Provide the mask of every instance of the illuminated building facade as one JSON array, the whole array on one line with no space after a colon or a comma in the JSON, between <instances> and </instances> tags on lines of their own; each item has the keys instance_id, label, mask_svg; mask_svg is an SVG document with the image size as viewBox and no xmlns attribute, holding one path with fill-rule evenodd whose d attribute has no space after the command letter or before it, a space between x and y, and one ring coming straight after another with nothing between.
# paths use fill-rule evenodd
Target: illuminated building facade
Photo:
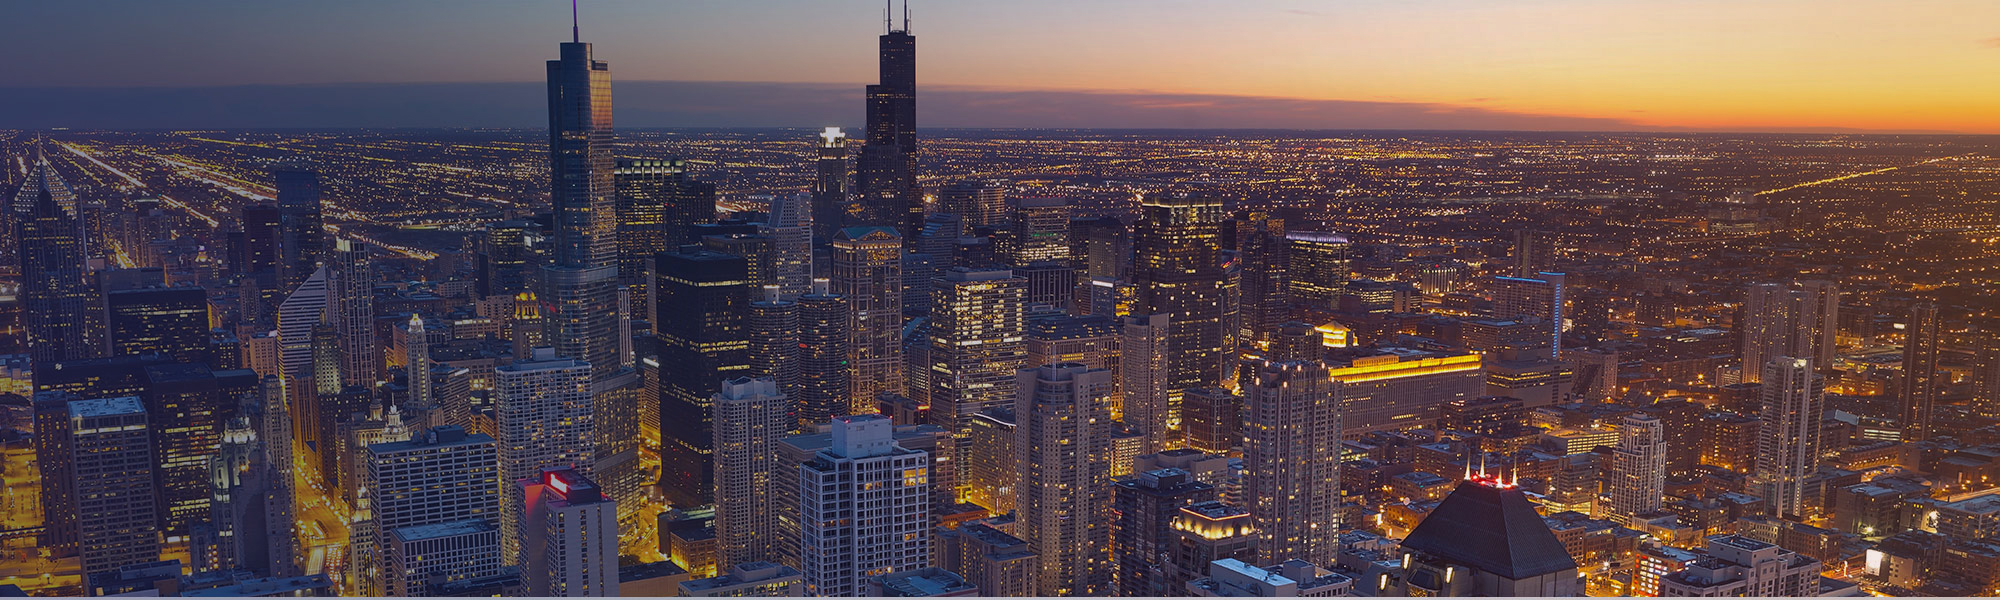
<instances>
[{"instance_id":1,"label":"illuminated building facade","mask_svg":"<svg viewBox=\"0 0 2000 600\"><path fill-rule=\"evenodd\" d=\"M1286 252L1286 281L1288 302L1296 307L1326 310L1335 307L1341 294L1346 290L1351 273L1350 242L1346 236L1324 232L1295 231L1285 234Z\"/></svg>"},{"instance_id":2,"label":"illuminated building facade","mask_svg":"<svg viewBox=\"0 0 2000 600\"><path fill-rule=\"evenodd\" d=\"M847 299L849 319L848 368L850 413L872 412L873 401L882 393L899 394L903 392L902 311L902 269L903 239L893 227L848 227L837 233L832 244L832 290Z\"/></svg>"},{"instance_id":3,"label":"illuminated building facade","mask_svg":"<svg viewBox=\"0 0 2000 600\"><path fill-rule=\"evenodd\" d=\"M931 422L952 432L959 443L960 456L968 449L971 421L980 411L1013 403L1017 376L1026 356L1023 330L1025 281L1006 270L980 270L955 266L933 282L933 310L929 330L928 396ZM967 480L966 463L958 464L956 480Z\"/></svg>"},{"instance_id":4,"label":"illuminated building facade","mask_svg":"<svg viewBox=\"0 0 2000 600\"><path fill-rule=\"evenodd\" d=\"M1325 366L1316 362L1265 363L1257 371L1253 385L1245 385L1243 402L1244 460L1246 475L1246 498L1260 537L1260 555L1270 563L1296 558L1319 564L1331 564L1338 550L1337 537L1341 523L1340 467L1344 385L1333 378Z\"/></svg>"},{"instance_id":5,"label":"illuminated building facade","mask_svg":"<svg viewBox=\"0 0 2000 600\"><path fill-rule=\"evenodd\" d=\"M1108 549L1110 539L1109 490L1110 427L1109 404L1115 392L1112 373L1074 363L1043 366L1019 371L1017 410L1022 474L1018 506L1023 536L1042 560L1036 589L1043 594L1096 596L1109 594L1111 578Z\"/></svg>"},{"instance_id":6,"label":"illuminated building facade","mask_svg":"<svg viewBox=\"0 0 2000 600\"><path fill-rule=\"evenodd\" d=\"M1805 505L1804 490L1807 477L1818 469L1821 451L1821 416L1824 409L1823 378L1816 373L1811 359L1780 356L1767 362L1762 374L1762 403L1753 480L1759 493L1766 501L1766 510L1772 516L1801 515Z\"/></svg>"},{"instance_id":7,"label":"illuminated building facade","mask_svg":"<svg viewBox=\"0 0 2000 600\"><path fill-rule=\"evenodd\" d=\"M619 595L619 557L617 503L605 495L601 488L584 474L570 468L545 468L535 477L511 484L521 489L517 496L523 499L519 547L522 553L521 571L529 595L550 597L615 597Z\"/></svg>"},{"instance_id":8,"label":"illuminated building facade","mask_svg":"<svg viewBox=\"0 0 2000 600\"><path fill-rule=\"evenodd\" d=\"M724 380L746 374L750 368L750 340L744 322L749 296L747 261L743 257L685 246L681 251L657 255L655 281L661 307L671 307L656 324L661 371L661 485L673 506L696 506L710 502L712 494L713 446L711 428L711 399Z\"/></svg>"},{"instance_id":9,"label":"illuminated building facade","mask_svg":"<svg viewBox=\"0 0 2000 600\"><path fill-rule=\"evenodd\" d=\"M497 394L495 413L498 447L499 480L507 483L537 477L545 467L570 467L586 473L595 462L594 414L590 379L595 368L587 362L557 356L552 349L541 348L534 355L495 369L495 383ZM520 554L521 514L510 509L501 513L500 520L505 558L511 565ZM502 484L503 506L516 507L523 502L518 485Z\"/></svg>"},{"instance_id":10,"label":"illuminated building facade","mask_svg":"<svg viewBox=\"0 0 2000 600\"><path fill-rule=\"evenodd\" d=\"M1181 507L1198 502L1214 501L1216 494L1214 486L1193 479L1189 473L1176 468L1161 468L1112 482L1112 531L1111 550L1117 593L1121 596L1167 596L1173 594L1172 584L1175 565L1170 560L1180 541L1179 532L1173 525L1182 513Z\"/></svg>"},{"instance_id":11,"label":"illuminated building facade","mask_svg":"<svg viewBox=\"0 0 2000 600\"><path fill-rule=\"evenodd\" d=\"M1187 195L1158 195L1146 197L1141 205L1142 217L1135 230L1133 279L1138 291L1134 314L1165 314L1168 318L1168 388L1171 395L1191 388L1221 386L1230 376L1235 337L1226 320L1226 279L1219 245L1224 213L1221 200Z\"/></svg>"},{"instance_id":12,"label":"illuminated building facade","mask_svg":"<svg viewBox=\"0 0 2000 600\"><path fill-rule=\"evenodd\" d=\"M1746 291L1741 324L1737 329L1741 339L1741 382L1758 383L1768 363L1780 357L1806 358L1823 368L1831 365L1836 351L1835 339L1838 331L1840 294L1837 285L1830 281L1802 281L1791 285L1771 283L1751 285Z\"/></svg>"},{"instance_id":13,"label":"illuminated building facade","mask_svg":"<svg viewBox=\"0 0 2000 600\"><path fill-rule=\"evenodd\" d=\"M1369 432L1425 426L1435 422L1443 405L1456 400L1468 400L1487 395L1482 355L1474 353L1444 353L1395 348L1384 348L1345 354L1335 353L1329 355L1330 376L1342 384L1343 434L1350 437Z\"/></svg>"},{"instance_id":14,"label":"illuminated building facade","mask_svg":"<svg viewBox=\"0 0 2000 600\"><path fill-rule=\"evenodd\" d=\"M869 575L926 567L932 561L930 458L925 452L901 448L895 441L891 422L885 416L869 414L836 417L831 424L831 444L799 467L799 511L801 522L800 564L807 596L859 596Z\"/></svg>"}]
</instances>

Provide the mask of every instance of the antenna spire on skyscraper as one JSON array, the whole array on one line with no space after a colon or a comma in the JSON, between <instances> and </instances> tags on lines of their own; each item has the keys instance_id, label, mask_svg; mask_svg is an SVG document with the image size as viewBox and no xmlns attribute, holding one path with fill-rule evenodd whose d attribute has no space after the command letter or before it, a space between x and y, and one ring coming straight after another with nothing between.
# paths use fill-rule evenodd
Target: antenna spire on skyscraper
<instances>
[{"instance_id":1,"label":"antenna spire on skyscraper","mask_svg":"<svg viewBox=\"0 0 2000 600\"><path fill-rule=\"evenodd\" d=\"M572 26L573 42L580 43L580 30L578 16L578 4L579 0L572 0Z\"/></svg>"}]
</instances>

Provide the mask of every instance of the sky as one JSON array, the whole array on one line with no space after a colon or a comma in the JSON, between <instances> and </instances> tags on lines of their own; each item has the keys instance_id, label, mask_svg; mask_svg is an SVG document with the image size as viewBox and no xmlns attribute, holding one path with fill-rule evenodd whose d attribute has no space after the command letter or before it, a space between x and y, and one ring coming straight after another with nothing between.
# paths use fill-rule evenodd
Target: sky
<instances>
[{"instance_id":1,"label":"sky","mask_svg":"<svg viewBox=\"0 0 2000 600\"><path fill-rule=\"evenodd\" d=\"M1948 132L2000 134L2000 1L1963 0L915 0L909 9L918 44L920 125L963 127L1226 127ZM546 0L173 0L0 2L1 39L0 127L119 126L539 125L542 65L569 36L569 3ZM875 79L875 38L883 30L882 4L860 0L580 0L581 32L613 70L621 126L808 126L861 120L860 86Z\"/></svg>"}]
</instances>

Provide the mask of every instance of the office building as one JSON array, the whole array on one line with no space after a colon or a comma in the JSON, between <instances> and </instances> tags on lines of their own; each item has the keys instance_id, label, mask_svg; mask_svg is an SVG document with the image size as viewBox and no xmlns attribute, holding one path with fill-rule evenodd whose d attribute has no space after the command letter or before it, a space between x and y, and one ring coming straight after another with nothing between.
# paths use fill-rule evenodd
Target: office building
<instances>
[{"instance_id":1,"label":"office building","mask_svg":"<svg viewBox=\"0 0 2000 600\"><path fill-rule=\"evenodd\" d=\"M1208 575L1211 562L1227 559L1254 562L1257 558L1257 535L1249 511L1237 506L1211 500L1181 506L1170 523L1174 536L1169 557L1171 570L1166 573L1163 585L1175 590L1185 589L1187 583Z\"/></svg>"},{"instance_id":2,"label":"office building","mask_svg":"<svg viewBox=\"0 0 2000 600\"><path fill-rule=\"evenodd\" d=\"M1134 314L1165 314L1168 318L1168 390L1171 395L1191 388L1220 386L1233 373L1234 332L1226 321L1226 277L1220 250L1220 235L1224 214L1221 200L1182 195L1152 195L1143 199L1133 243L1136 258L1132 271L1137 293Z\"/></svg>"},{"instance_id":3,"label":"office building","mask_svg":"<svg viewBox=\"0 0 2000 600\"><path fill-rule=\"evenodd\" d=\"M47 484L68 485L76 513L78 550L82 571L88 577L117 572L120 568L159 559L158 497L154 482L153 434L147 411L138 397L127 397L75 400L68 403L68 481L51 481Z\"/></svg>"},{"instance_id":4,"label":"office building","mask_svg":"<svg viewBox=\"0 0 2000 600\"><path fill-rule=\"evenodd\" d=\"M777 443L793 426L790 400L773 380L766 378L753 379L745 377L726 381L712 400L714 415L715 530L718 542L718 562L721 567L750 562L776 559L775 546L778 537L773 479L793 474L778 470Z\"/></svg>"},{"instance_id":5,"label":"office building","mask_svg":"<svg viewBox=\"0 0 2000 600\"><path fill-rule=\"evenodd\" d=\"M1176 593L1171 587L1175 568L1172 558L1178 549L1180 538L1173 522L1181 516L1183 507L1191 504L1214 501L1217 495L1214 486L1195 480L1185 471L1170 467L1140 472L1136 476L1113 481L1111 558L1115 571L1117 593L1121 596L1166 596Z\"/></svg>"},{"instance_id":6,"label":"office building","mask_svg":"<svg viewBox=\"0 0 2000 600\"><path fill-rule=\"evenodd\" d=\"M1771 516L1801 515L1804 507L1806 479L1817 470L1821 452L1821 421L1824 409L1824 384L1811 359L1779 356L1767 362L1762 373L1762 401L1753 480L1759 493L1766 501L1766 509Z\"/></svg>"},{"instance_id":7,"label":"office building","mask_svg":"<svg viewBox=\"0 0 2000 600\"><path fill-rule=\"evenodd\" d=\"M1536 347L1545 349L1551 360L1561 361L1561 337L1564 331L1565 276L1561 273L1542 272L1533 277L1496 277L1493 281L1493 302L1492 317L1533 323L1539 325L1541 342L1536 343Z\"/></svg>"},{"instance_id":8,"label":"office building","mask_svg":"<svg viewBox=\"0 0 2000 600\"><path fill-rule=\"evenodd\" d=\"M1260 551L1265 563L1298 558L1318 564L1331 563L1337 551L1341 497L1339 471L1341 459L1343 385L1333 379L1324 365L1314 362L1266 363L1258 369L1253 385L1246 385L1242 402L1246 499L1261 538Z\"/></svg>"},{"instance_id":9,"label":"office building","mask_svg":"<svg viewBox=\"0 0 2000 600\"><path fill-rule=\"evenodd\" d=\"M780 288L780 297L789 300L810 292L813 270L811 194L801 192L793 195L773 197L769 207L769 218L759 226L759 234L770 239L772 272L769 279Z\"/></svg>"},{"instance_id":10,"label":"office building","mask_svg":"<svg viewBox=\"0 0 2000 600\"><path fill-rule=\"evenodd\" d=\"M1007 209L1004 189L995 183L979 181L960 181L944 187L938 191L939 212L958 217L964 229L999 225L1006 221Z\"/></svg>"},{"instance_id":11,"label":"office building","mask_svg":"<svg viewBox=\"0 0 2000 600\"><path fill-rule=\"evenodd\" d=\"M1108 549L1111 523L1109 517L1110 401L1115 392L1112 373L1072 363L1025 369L1018 373L1016 413L1019 419L1016 453L1021 457L1018 509L1022 532L1042 561L1036 590L1047 595L1109 595L1111 578Z\"/></svg>"},{"instance_id":12,"label":"office building","mask_svg":"<svg viewBox=\"0 0 2000 600\"><path fill-rule=\"evenodd\" d=\"M1039 568L1039 558L1024 540L983 523L967 523L954 530L947 530L939 535L939 543L949 545L942 552L941 566L950 572L962 574L965 581L978 589L981 595L992 597L1012 597L1035 596L1035 586Z\"/></svg>"},{"instance_id":13,"label":"office building","mask_svg":"<svg viewBox=\"0 0 2000 600\"><path fill-rule=\"evenodd\" d=\"M334 293L335 324L340 347L340 371L343 385L371 387L379 380L382 363L375 333L373 296L374 276L370 255L371 245L341 237L335 240L332 255L332 289Z\"/></svg>"},{"instance_id":14,"label":"office building","mask_svg":"<svg viewBox=\"0 0 2000 600\"><path fill-rule=\"evenodd\" d=\"M1023 281L1007 270L978 270L956 266L934 281L933 311L929 325L929 401L931 422L955 433L961 456L966 449L972 418L982 410L1011 404L1015 396L1016 374L1025 364ZM961 461L956 480L968 479Z\"/></svg>"},{"instance_id":15,"label":"office building","mask_svg":"<svg viewBox=\"0 0 2000 600\"><path fill-rule=\"evenodd\" d=\"M1493 597L1552 596L1569 597L1584 595L1576 561L1516 484L1496 478L1482 476L1458 484L1402 541L1402 578L1393 585L1401 589L1375 595L1446 597L1482 596Z\"/></svg>"},{"instance_id":16,"label":"office building","mask_svg":"<svg viewBox=\"0 0 2000 600\"><path fill-rule=\"evenodd\" d=\"M1667 453L1664 423L1658 418L1641 414L1625 416L1619 430L1619 441L1613 455L1614 467L1610 480L1611 516L1613 521L1635 529L1642 524L1642 516L1660 511L1665 494Z\"/></svg>"},{"instance_id":17,"label":"office building","mask_svg":"<svg viewBox=\"0 0 2000 600\"><path fill-rule=\"evenodd\" d=\"M885 13L887 32L878 38L880 83L866 87L866 124L864 144L857 160L855 176L855 201L859 206L858 222L867 225L900 228L902 237L910 237L917 222L922 220L923 206L916 171L916 93L915 38L910 33L906 6L901 30Z\"/></svg>"},{"instance_id":18,"label":"office building","mask_svg":"<svg viewBox=\"0 0 2000 600\"><path fill-rule=\"evenodd\" d=\"M525 505L507 511L521 511L518 546L521 550L521 572L526 584L526 595L548 597L619 597L619 557L617 505L596 483L575 469L563 467L544 468L537 476L514 482Z\"/></svg>"},{"instance_id":19,"label":"office building","mask_svg":"<svg viewBox=\"0 0 2000 600\"><path fill-rule=\"evenodd\" d=\"M1294 231L1285 234L1285 284L1289 303L1295 307L1319 310L1330 310L1337 307L1340 295L1345 292L1351 275L1350 242L1346 236L1326 232Z\"/></svg>"},{"instance_id":20,"label":"office building","mask_svg":"<svg viewBox=\"0 0 2000 600\"><path fill-rule=\"evenodd\" d=\"M816 173L812 188L812 228L815 245L822 245L831 239L835 231L848 225L850 201L848 191L849 168L846 135L839 127L827 127L817 135L814 154Z\"/></svg>"},{"instance_id":21,"label":"office building","mask_svg":"<svg viewBox=\"0 0 2000 600\"><path fill-rule=\"evenodd\" d=\"M854 596L863 593L865 580L869 575L921 568L931 561L931 494L929 476L932 461L926 452L905 449L896 445L891 422L886 417L871 414L835 417L832 422L830 447L819 451L799 468L800 562L807 596Z\"/></svg>"},{"instance_id":22,"label":"office building","mask_svg":"<svg viewBox=\"0 0 2000 600\"><path fill-rule=\"evenodd\" d=\"M848 227L838 232L832 243L832 291L847 298L849 319L849 413L871 412L875 398L882 393L903 394L901 258L902 239L893 227Z\"/></svg>"},{"instance_id":23,"label":"office building","mask_svg":"<svg viewBox=\"0 0 2000 600\"><path fill-rule=\"evenodd\" d=\"M353 550L364 573L386 574L387 570L377 565L388 556L389 533L404 527L441 524L472 520L497 520L501 514L499 455L493 438L482 434L469 435L458 426L443 426L420 432L407 440L368 445L363 488L369 491L372 520L355 522L356 543L367 545ZM385 584L363 580L361 589L374 595L386 594Z\"/></svg>"},{"instance_id":24,"label":"office building","mask_svg":"<svg viewBox=\"0 0 2000 600\"><path fill-rule=\"evenodd\" d=\"M1687 563L1685 569L1660 578L1661 597L1801 597L1821 595L1821 562L1780 546L1738 535L1716 535L1707 538L1703 556Z\"/></svg>"},{"instance_id":25,"label":"office building","mask_svg":"<svg viewBox=\"0 0 2000 600\"><path fill-rule=\"evenodd\" d=\"M764 286L762 300L750 303L745 321L749 340L747 377L769 378L777 385L779 390L789 396L797 394L801 375L801 310L798 302L783 299L779 286Z\"/></svg>"},{"instance_id":26,"label":"office building","mask_svg":"<svg viewBox=\"0 0 2000 600\"><path fill-rule=\"evenodd\" d=\"M37 169L40 189L30 204L16 199L14 225L21 270L20 303L28 353L36 364L95 357L101 349L101 340L93 336L96 319L91 308L96 304L86 263L85 237L80 222L73 211L60 205L51 190L66 189L45 166Z\"/></svg>"},{"instance_id":27,"label":"office building","mask_svg":"<svg viewBox=\"0 0 2000 600\"><path fill-rule=\"evenodd\" d=\"M709 503L712 493L713 448L710 425L710 401L723 380L744 375L751 369L750 340L744 322L749 296L747 263L743 257L685 246L681 251L661 254L656 259L656 283L662 314L656 324L661 370L661 486L674 506L694 506Z\"/></svg>"},{"instance_id":28,"label":"office building","mask_svg":"<svg viewBox=\"0 0 2000 600\"><path fill-rule=\"evenodd\" d=\"M713 577L680 582L679 595L685 597L798 597L803 595L801 572L791 567L769 562L755 562L733 565L727 573Z\"/></svg>"},{"instance_id":29,"label":"office building","mask_svg":"<svg viewBox=\"0 0 2000 600\"><path fill-rule=\"evenodd\" d=\"M1513 232L1513 276L1520 278L1535 278L1538 273L1555 271L1556 237L1552 232L1518 229Z\"/></svg>"},{"instance_id":30,"label":"office building","mask_svg":"<svg viewBox=\"0 0 2000 600\"><path fill-rule=\"evenodd\" d=\"M1199 388L1185 392L1181 414L1181 445L1186 448L1213 454L1230 454L1243 444L1243 396L1222 388Z\"/></svg>"},{"instance_id":31,"label":"office building","mask_svg":"<svg viewBox=\"0 0 2000 600\"><path fill-rule=\"evenodd\" d=\"M499 532L492 522L484 519L474 519L396 528L387 532L383 565L383 587L385 595L407 597L426 596L431 583L448 583L488 577L499 573L502 567Z\"/></svg>"},{"instance_id":32,"label":"office building","mask_svg":"<svg viewBox=\"0 0 2000 600\"><path fill-rule=\"evenodd\" d=\"M800 316L799 385L795 399L798 415L798 429L805 430L849 412L850 360L848 348L851 339L848 301L845 295L830 293L828 280L816 279L814 292L798 299Z\"/></svg>"},{"instance_id":33,"label":"office building","mask_svg":"<svg viewBox=\"0 0 2000 600\"><path fill-rule=\"evenodd\" d=\"M1455 401L1475 399L1487 395L1482 355L1470 352L1431 351L1400 348L1377 348L1327 352L1332 378L1341 382L1343 391L1344 429L1347 435L1424 426L1433 423L1444 406Z\"/></svg>"},{"instance_id":34,"label":"office building","mask_svg":"<svg viewBox=\"0 0 2000 600\"><path fill-rule=\"evenodd\" d=\"M1007 213L1008 220L1003 253L1007 256L1008 264L1021 267L1044 261L1054 261L1066 264L1070 260L1069 221L1071 210L1069 201L1062 198L1036 197L1014 199Z\"/></svg>"},{"instance_id":35,"label":"office building","mask_svg":"<svg viewBox=\"0 0 2000 600\"><path fill-rule=\"evenodd\" d=\"M127 356L149 354L163 354L177 362L209 362L209 316L206 290L200 287L179 287L149 286L129 289L106 289L103 296L105 333L109 356Z\"/></svg>"}]
</instances>

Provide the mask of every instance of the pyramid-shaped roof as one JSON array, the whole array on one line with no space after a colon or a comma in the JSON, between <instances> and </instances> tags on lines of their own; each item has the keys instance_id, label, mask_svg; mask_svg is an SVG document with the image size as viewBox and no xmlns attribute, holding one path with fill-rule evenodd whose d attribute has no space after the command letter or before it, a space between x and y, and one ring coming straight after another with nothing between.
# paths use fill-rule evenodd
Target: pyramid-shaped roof
<instances>
[{"instance_id":1,"label":"pyramid-shaped roof","mask_svg":"<svg viewBox=\"0 0 2000 600\"><path fill-rule=\"evenodd\" d=\"M1537 512L1521 490L1510 485L1467 481L1459 484L1402 542L1403 548L1515 580L1578 568L1577 564Z\"/></svg>"}]
</instances>

